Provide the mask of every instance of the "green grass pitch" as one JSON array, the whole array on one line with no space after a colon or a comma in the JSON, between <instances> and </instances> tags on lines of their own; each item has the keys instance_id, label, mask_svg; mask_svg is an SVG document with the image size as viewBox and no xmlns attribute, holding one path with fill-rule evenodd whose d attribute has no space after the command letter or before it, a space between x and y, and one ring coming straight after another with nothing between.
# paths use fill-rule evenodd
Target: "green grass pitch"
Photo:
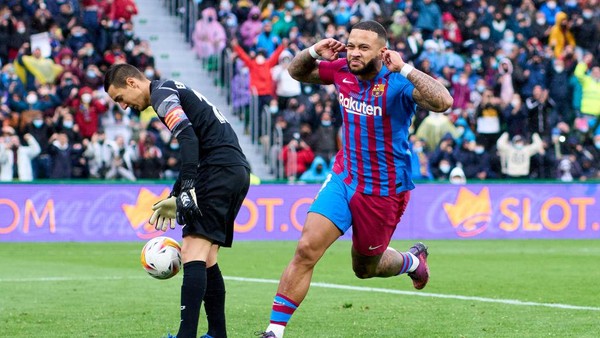
<instances>
[{"instance_id":1,"label":"green grass pitch","mask_svg":"<svg viewBox=\"0 0 600 338\"><path fill-rule=\"evenodd\" d=\"M462 241L429 241L431 278L428 286L422 291L414 290L408 276L380 279L360 280L354 277L350 264L350 241L340 241L334 244L317 266L313 279L313 286L288 326L285 337L598 337L600 333L600 240L510 240L504 241L466 240ZM156 280L148 276L141 267L139 257L143 242L131 243L0 243L0 337L163 337L167 332L176 333L179 319L179 295L182 273L167 281ZM277 280L293 253L295 242L236 242L233 248L222 250L219 257L221 269L226 277L227 295L227 314L229 337L250 337L267 326ZM392 247L406 250L413 242L394 241ZM199 335L206 331L206 321L201 313Z\"/></svg>"}]
</instances>

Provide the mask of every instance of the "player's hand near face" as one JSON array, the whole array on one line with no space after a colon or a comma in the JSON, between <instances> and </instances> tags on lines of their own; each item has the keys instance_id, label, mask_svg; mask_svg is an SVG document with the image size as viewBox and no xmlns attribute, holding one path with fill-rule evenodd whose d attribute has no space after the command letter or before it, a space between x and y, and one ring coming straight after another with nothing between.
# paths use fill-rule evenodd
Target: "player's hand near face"
<instances>
[{"instance_id":1,"label":"player's hand near face","mask_svg":"<svg viewBox=\"0 0 600 338\"><path fill-rule=\"evenodd\" d=\"M404 60L402 58L398 52L392 50L386 49L381 51L381 58L383 62L388 69L393 72L399 72L405 64Z\"/></svg>"},{"instance_id":2,"label":"player's hand near face","mask_svg":"<svg viewBox=\"0 0 600 338\"><path fill-rule=\"evenodd\" d=\"M328 38L317 42L314 46L316 52L321 58L329 61L333 61L337 59L339 53L345 51L345 44L342 43L332 38Z\"/></svg>"}]
</instances>

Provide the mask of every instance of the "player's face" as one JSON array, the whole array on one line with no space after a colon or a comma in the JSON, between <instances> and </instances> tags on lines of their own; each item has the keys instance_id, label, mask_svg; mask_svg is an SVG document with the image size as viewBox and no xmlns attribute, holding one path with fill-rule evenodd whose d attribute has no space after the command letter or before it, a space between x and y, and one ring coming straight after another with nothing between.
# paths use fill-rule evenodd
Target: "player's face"
<instances>
[{"instance_id":1,"label":"player's face","mask_svg":"<svg viewBox=\"0 0 600 338\"><path fill-rule=\"evenodd\" d=\"M370 31L354 29L350 33L346 47L347 55L347 61L350 72L356 75L364 75L374 73L380 70L377 68L380 67L380 54L385 45L384 41L378 37L377 33Z\"/></svg>"},{"instance_id":2,"label":"player's face","mask_svg":"<svg viewBox=\"0 0 600 338\"><path fill-rule=\"evenodd\" d=\"M133 78L128 78L126 87L116 87L113 85L109 86L108 92L109 96L117 103L121 106L122 109L127 109L128 106L138 111L141 111L145 109L150 105L148 96L143 89L142 84L137 80Z\"/></svg>"}]
</instances>

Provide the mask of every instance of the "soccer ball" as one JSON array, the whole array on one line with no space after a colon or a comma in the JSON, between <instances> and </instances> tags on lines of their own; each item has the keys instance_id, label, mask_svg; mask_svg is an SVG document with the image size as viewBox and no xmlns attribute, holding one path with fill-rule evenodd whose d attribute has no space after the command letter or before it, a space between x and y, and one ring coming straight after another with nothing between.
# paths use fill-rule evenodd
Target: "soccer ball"
<instances>
[{"instance_id":1,"label":"soccer ball","mask_svg":"<svg viewBox=\"0 0 600 338\"><path fill-rule=\"evenodd\" d=\"M181 248L177 241L171 238L162 236L149 240L144 246L141 253L141 263L143 267L148 273L151 276L158 279L168 279L176 275L179 271L182 265L181 258Z\"/></svg>"}]
</instances>

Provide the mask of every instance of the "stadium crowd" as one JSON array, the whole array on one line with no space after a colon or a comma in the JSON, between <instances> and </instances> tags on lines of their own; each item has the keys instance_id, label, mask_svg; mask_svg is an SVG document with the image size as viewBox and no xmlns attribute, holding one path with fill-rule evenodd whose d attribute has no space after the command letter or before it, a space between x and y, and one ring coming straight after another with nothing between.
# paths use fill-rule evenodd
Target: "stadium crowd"
<instances>
[{"instance_id":1,"label":"stadium crowd","mask_svg":"<svg viewBox=\"0 0 600 338\"><path fill-rule=\"evenodd\" d=\"M401 53L403 59L442 82L454 96L454 106L444 115L417 109L412 129L413 179L461 182L486 179L521 178L569 181L600 179L600 6L597 0L536 1L532 0L397 0L297 1L264 2L226 1L202 1L198 4L201 15L191 35L194 50L209 70L228 63L233 69L230 79L221 71L219 83L229 83L233 111L245 124L249 135L259 130L259 140L283 163L285 180L319 181L325 178L339 149L341 117L333 87L302 84L290 77L286 69L294 54L323 38L347 39L350 26L361 20L378 20L388 29L389 47ZM113 63L128 62L142 69L149 78L160 79L148 42L137 39L131 17L138 12L133 0L0 0L1 115L2 133L0 140L0 181L52 178L105 178L109 179L174 178L179 168L178 145L152 111L136 112L112 104L101 88L103 71ZM51 49L44 56L42 48L32 48L32 35L46 34ZM262 130L263 114L249 118L253 100L271 121L271 130Z\"/></svg>"}]
</instances>

